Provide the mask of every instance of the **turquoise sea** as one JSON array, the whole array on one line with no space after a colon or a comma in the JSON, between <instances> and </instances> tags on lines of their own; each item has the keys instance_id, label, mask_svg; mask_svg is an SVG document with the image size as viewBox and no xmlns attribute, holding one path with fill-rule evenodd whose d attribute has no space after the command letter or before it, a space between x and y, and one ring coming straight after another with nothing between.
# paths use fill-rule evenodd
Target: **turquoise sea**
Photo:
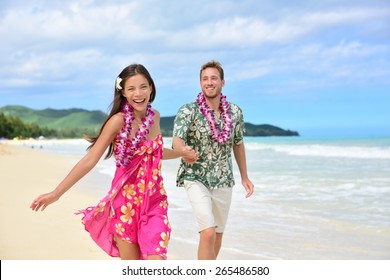
<instances>
[{"instance_id":1,"label":"turquoise sea","mask_svg":"<svg viewBox=\"0 0 390 280\"><path fill-rule=\"evenodd\" d=\"M247 254L248 258L258 259L315 260L323 259L328 260L390 259L390 138L327 138L291 137L254 137L245 139L247 160L249 176L255 185L255 194L247 200L241 186L238 170L235 165L236 182L231 210L224 238L223 247L228 250ZM171 160L163 162L163 175L170 202L169 214L173 230L172 238L197 245L198 236L190 207L183 189L175 187L175 177L179 160ZM114 170L114 164L111 159L100 162L97 167L80 187L98 196L102 196L108 191ZM79 158L84 154L87 143L83 140L68 140L66 141L48 141L41 145L42 150L75 158ZM171 146L171 138L164 138L166 148Z\"/></svg>"}]
</instances>

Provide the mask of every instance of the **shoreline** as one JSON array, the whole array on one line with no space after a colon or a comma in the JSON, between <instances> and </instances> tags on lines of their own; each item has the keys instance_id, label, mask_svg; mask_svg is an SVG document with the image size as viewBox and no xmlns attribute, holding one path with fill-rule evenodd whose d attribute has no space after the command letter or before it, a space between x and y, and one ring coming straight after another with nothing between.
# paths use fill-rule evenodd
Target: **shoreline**
<instances>
[{"instance_id":1,"label":"shoreline","mask_svg":"<svg viewBox=\"0 0 390 280\"><path fill-rule=\"evenodd\" d=\"M82 225L80 216L73 214L79 209L83 209L98 202L100 197L84 190L86 187L99 179L91 172L81 180L55 203L50 205L45 211L33 212L29 207L33 199L40 194L50 191L61 181L79 159L65 156L57 155L38 149L40 141L30 140L21 140L25 142L12 143L0 141L0 169L7 171L2 173L0 191L3 201L1 205L0 218L4 225L0 235L0 259L5 260L112 260L117 259L109 256L96 245ZM179 237L172 236L169 246L168 255L168 260L195 260L197 252L197 240L184 241ZM224 260L254 259L253 257L240 252L236 252L222 247L219 259Z\"/></svg>"},{"instance_id":2,"label":"shoreline","mask_svg":"<svg viewBox=\"0 0 390 280\"><path fill-rule=\"evenodd\" d=\"M320 145L315 141L296 146L292 143L282 147L279 140L270 144L259 142L248 143L248 170L257 190L251 199L245 199L243 188L239 186L234 189L233 199L226 232L218 260L338 260L389 259L389 238L388 207L389 181L388 175L390 153L388 141L360 142L330 142L330 147L338 151L337 157L328 157L329 145ZM73 214L78 210L96 204L108 191L115 167L111 161L99 162L96 167L57 202L43 212L37 213L31 211L28 206L37 195L52 190L85 153L85 142L78 140L30 140L0 142L1 189L4 200L1 217L4 225L0 238L0 257L8 259L115 259L106 255L92 240L80 222L80 217ZM172 228L171 239L168 250L168 260L196 260L198 236L191 208L184 190L176 187L176 174L179 161L169 160L164 162L162 167L165 187L169 198L169 217ZM56 248L58 242L66 245ZM366 170L362 174L354 170ZM169 148L169 138L165 144Z\"/></svg>"}]
</instances>

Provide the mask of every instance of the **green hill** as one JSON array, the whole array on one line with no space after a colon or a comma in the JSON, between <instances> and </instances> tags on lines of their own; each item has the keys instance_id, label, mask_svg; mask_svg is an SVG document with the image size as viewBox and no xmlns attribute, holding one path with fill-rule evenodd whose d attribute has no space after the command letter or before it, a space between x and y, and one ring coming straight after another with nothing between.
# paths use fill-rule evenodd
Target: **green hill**
<instances>
[{"instance_id":1,"label":"green hill","mask_svg":"<svg viewBox=\"0 0 390 280\"><path fill-rule=\"evenodd\" d=\"M281 128L274 126L268 124L256 125L249 123L245 123L246 131L245 137L246 136L299 136L299 133L295 131L281 129Z\"/></svg>"},{"instance_id":2,"label":"green hill","mask_svg":"<svg viewBox=\"0 0 390 280\"><path fill-rule=\"evenodd\" d=\"M282 129L278 127L266 124L258 125L251 124L246 122L245 125L246 131L245 136L299 136L299 133L294 131L286 130ZM163 134L168 135L172 135L173 129L173 124L175 116L170 116L172 117L161 117L160 124Z\"/></svg>"},{"instance_id":3,"label":"green hill","mask_svg":"<svg viewBox=\"0 0 390 280\"><path fill-rule=\"evenodd\" d=\"M55 136L60 138L65 137L81 137L86 134L92 135L96 135L107 116L103 111L90 111L76 108L60 110L50 109L36 110L21 106L5 106L0 108L0 112L4 114L5 117L11 117L20 119L24 123L37 125L41 128L46 128L55 131ZM245 123L246 127L246 132L245 136L299 136L299 133L294 131L286 130L268 124L256 125L249 123ZM160 125L162 133L164 136L168 137L172 135L173 129L174 116L168 117L161 117Z\"/></svg>"},{"instance_id":4,"label":"green hill","mask_svg":"<svg viewBox=\"0 0 390 280\"><path fill-rule=\"evenodd\" d=\"M21 106L6 106L0 108L0 112L3 112L5 116L10 116L17 117L26 123L35 123L41 126L54 129L84 128L93 128L91 129L99 128L107 116L101 111L90 111L76 108L61 110L50 109L50 108L42 110L35 110Z\"/></svg>"}]
</instances>

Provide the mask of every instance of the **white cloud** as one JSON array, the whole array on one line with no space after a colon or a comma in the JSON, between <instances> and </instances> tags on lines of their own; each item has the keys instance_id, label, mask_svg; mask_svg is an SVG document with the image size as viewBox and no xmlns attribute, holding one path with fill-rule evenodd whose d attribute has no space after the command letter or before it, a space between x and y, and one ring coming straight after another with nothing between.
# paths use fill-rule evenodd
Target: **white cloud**
<instances>
[{"instance_id":1,"label":"white cloud","mask_svg":"<svg viewBox=\"0 0 390 280\"><path fill-rule=\"evenodd\" d=\"M390 17L390 9L369 9L362 7L330 11L311 12L294 10L284 16L277 19L269 20L265 20L260 15L256 16L244 17L236 15L228 15L222 18L207 20L184 29L177 31L172 30L171 34L167 33L167 42L171 47L209 49L222 48L235 48L239 49L260 47L265 44L273 44L275 43L280 45L293 42L300 40L307 40L311 37L316 38L330 33L337 34L339 28L342 33L344 28L355 30L353 29L367 26L366 21L385 21L385 19Z\"/></svg>"},{"instance_id":2,"label":"white cloud","mask_svg":"<svg viewBox=\"0 0 390 280\"><path fill-rule=\"evenodd\" d=\"M124 49L121 45L131 44L134 49L151 49L157 44L164 51L174 48L180 50L192 49L237 48L257 47L267 43L275 43L282 44L302 39L311 34L317 35L322 32L326 32L326 28L341 27L345 24L354 24L363 25L367 20L384 19L390 17L390 10L360 7L320 11L310 11L295 9L285 10L279 17L270 19L262 11L261 7L248 6L245 12L242 7L238 13L231 13L232 8L228 9L226 15L219 10L218 17L207 17L203 15L214 11L198 8L205 4L187 4L187 8L183 14L178 13L182 10L169 5L156 7L149 9L153 2L148 1L144 3L130 2L109 2L97 5L91 1L64 3L61 7L37 9L27 5L18 9L6 11L0 26L0 37L9 39L9 44L4 45L0 48L9 51L10 45L21 47L26 43L35 48L54 47L66 49L71 48L89 47L94 44L102 48ZM197 12L189 13L192 9L198 9L200 16L196 18ZM174 20L166 15L172 16L174 11L176 14ZM179 7L184 10L183 2Z\"/></svg>"},{"instance_id":3,"label":"white cloud","mask_svg":"<svg viewBox=\"0 0 390 280\"><path fill-rule=\"evenodd\" d=\"M212 57L221 60L228 69L227 74L233 81L262 79L271 75L282 76L282 81L300 80L315 85L316 75L323 75L323 80L330 79L334 82L342 83L345 77L372 75L375 82L384 79L389 63L380 59L389 54L388 39L382 35L379 39L373 30L384 30L390 16L390 9L373 0L373 5L366 6L364 1L326 1L313 5L310 1L288 2L262 1L261 5L256 1L215 1L211 7L209 1L88 1L15 1L15 7L2 5L0 23L0 37L4 39L0 47L0 82L5 86L40 85L47 83L83 83L83 77L114 77L127 63L142 62L155 70L161 83L179 88L193 81L192 73L197 73L199 65Z\"/></svg>"}]
</instances>

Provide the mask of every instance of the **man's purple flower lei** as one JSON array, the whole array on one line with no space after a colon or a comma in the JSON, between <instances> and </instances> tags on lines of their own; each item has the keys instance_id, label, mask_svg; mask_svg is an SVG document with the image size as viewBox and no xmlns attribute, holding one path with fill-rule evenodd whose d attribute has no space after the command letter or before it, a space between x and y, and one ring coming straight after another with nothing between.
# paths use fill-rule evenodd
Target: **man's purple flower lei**
<instances>
[{"instance_id":1,"label":"man's purple flower lei","mask_svg":"<svg viewBox=\"0 0 390 280\"><path fill-rule=\"evenodd\" d=\"M138 148L139 144L145 140L148 133L150 129L154 122L153 119L154 113L150 104L147 106L145 118L142 118L142 124L139 128L134 137L130 139L132 127L131 125L135 118L133 112L133 108L127 100L122 105L121 111L123 114L124 124L120 132L117 137L115 145L114 152L116 156L116 167L126 167L129 163L135 152Z\"/></svg>"},{"instance_id":2,"label":"man's purple flower lei","mask_svg":"<svg viewBox=\"0 0 390 280\"><path fill-rule=\"evenodd\" d=\"M208 105L207 106L206 100L203 93L201 91L196 100L202 113L206 118L208 124L210 128L210 133L213 141L220 143L225 143L229 141L231 137L231 131L233 126L233 122L232 117L228 110L228 103L225 96L221 93L220 97L220 101L219 108L221 113L221 117L223 122L223 130L221 131L217 123L214 115L212 111Z\"/></svg>"}]
</instances>

